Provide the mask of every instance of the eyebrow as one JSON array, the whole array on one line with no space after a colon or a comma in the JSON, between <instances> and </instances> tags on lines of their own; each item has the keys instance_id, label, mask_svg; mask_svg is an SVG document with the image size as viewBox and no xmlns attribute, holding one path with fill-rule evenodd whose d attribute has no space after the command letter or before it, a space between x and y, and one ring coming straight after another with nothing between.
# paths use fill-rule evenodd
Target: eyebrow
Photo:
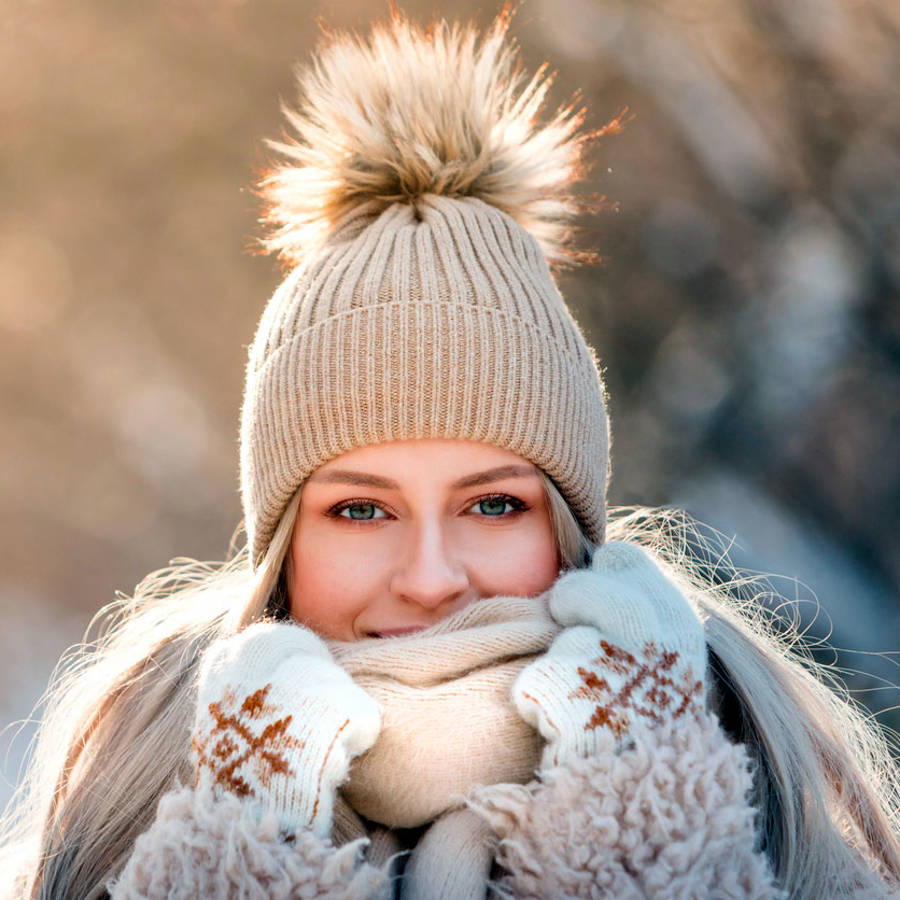
<instances>
[{"instance_id":1,"label":"eyebrow","mask_svg":"<svg viewBox=\"0 0 900 900\"><path fill-rule=\"evenodd\" d=\"M342 484L399 490L400 486L396 481L373 474L352 470L335 469L324 472L313 473L308 480L324 484ZM477 486L508 478L531 477L537 474L533 467L514 464L500 466L462 477L450 485L452 490Z\"/></svg>"}]
</instances>

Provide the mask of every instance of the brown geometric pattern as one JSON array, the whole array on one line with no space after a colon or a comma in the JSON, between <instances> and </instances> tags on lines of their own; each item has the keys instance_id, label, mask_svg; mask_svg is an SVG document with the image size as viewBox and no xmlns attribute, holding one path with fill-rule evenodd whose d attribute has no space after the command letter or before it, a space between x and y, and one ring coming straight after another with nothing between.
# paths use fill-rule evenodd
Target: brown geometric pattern
<instances>
[{"instance_id":1,"label":"brown geometric pattern","mask_svg":"<svg viewBox=\"0 0 900 900\"><path fill-rule=\"evenodd\" d=\"M247 696L238 704L237 696L228 689L221 702L208 704L213 726L204 738L195 737L191 742L197 758L197 779L205 768L212 776L213 782L240 797L255 796L253 789L238 772L243 767L248 767L263 788L268 788L271 776L275 774L293 775L284 752L302 748L304 743L285 733L293 718L290 714L269 722L264 719L279 714L279 707L265 702L272 685L268 685ZM258 725L265 722L260 731Z\"/></svg>"},{"instance_id":2,"label":"brown geometric pattern","mask_svg":"<svg viewBox=\"0 0 900 900\"><path fill-rule=\"evenodd\" d=\"M629 728L631 712L656 724L666 719L675 720L687 711L700 712L700 706L697 702L703 691L702 681L693 681L691 670L679 673L677 669L680 654L658 649L654 642L646 642L641 653L641 659L614 644L600 640L601 654L592 662L600 671L579 666L577 670L583 685L569 694L570 699L579 698L587 699L596 703L593 713L584 727L586 731L602 727L608 728L620 738ZM620 676L614 680L622 685L616 689L611 686L605 674Z\"/></svg>"}]
</instances>

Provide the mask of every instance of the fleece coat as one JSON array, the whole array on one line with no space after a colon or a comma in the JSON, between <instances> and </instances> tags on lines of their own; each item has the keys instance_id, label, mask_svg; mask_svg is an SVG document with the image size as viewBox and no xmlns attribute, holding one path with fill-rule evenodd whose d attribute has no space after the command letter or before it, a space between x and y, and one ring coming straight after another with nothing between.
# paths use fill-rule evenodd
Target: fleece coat
<instances>
[{"instance_id":1,"label":"fleece coat","mask_svg":"<svg viewBox=\"0 0 900 900\"><path fill-rule=\"evenodd\" d=\"M607 752L544 770L528 785L501 784L474 790L468 804L499 840L495 880L484 885L484 896L618 898L780 898L766 858L756 849L755 812L750 803L751 771L745 748L729 742L713 716L704 713L675 727L639 730L633 746L619 753ZM110 894L114 900L145 898L155 900L195 897L295 898L304 897L405 898L404 883L389 862L374 866L368 859L368 840L358 840L339 847L304 830L286 842L274 818L231 796L214 797L209 791L181 788L162 797L154 824L136 843L134 853Z\"/></svg>"}]
</instances>

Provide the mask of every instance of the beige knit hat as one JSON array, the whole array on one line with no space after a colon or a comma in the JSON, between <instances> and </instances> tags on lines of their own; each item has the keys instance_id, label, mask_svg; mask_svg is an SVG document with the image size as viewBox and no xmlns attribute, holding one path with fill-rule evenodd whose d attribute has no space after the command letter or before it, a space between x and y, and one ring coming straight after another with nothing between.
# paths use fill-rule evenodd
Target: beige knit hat
<instances>
[{"instance_id":1,"label":"beige knit hat","mask_svg":"<svg viewBox=\"0 0 900 900\"><path fill-rule=\"evenodd\" d=\"M298 138L271 145L289 159L261 183L272 231L265 244L293 267L267 306L250 350L241 422L241 489L253 564L258 566L291 495L318 466L354 448L379 442L428 437L467 439L504 447L533 462L551 477L593 540L603 540L609 443L603 384L593 355L557 290L547 263L573 254L565 248L585 134L577 134L583 115L571 107L560 109L544 126L535 124L550 82L542 70L526 83L506 34L510 16L504 12L480 42L474 28L438 24L423 32L398 14L364 40L346 34L328 37L310 65L298 71L301 106L286 113Z\"/></svg>"}]
</instances>

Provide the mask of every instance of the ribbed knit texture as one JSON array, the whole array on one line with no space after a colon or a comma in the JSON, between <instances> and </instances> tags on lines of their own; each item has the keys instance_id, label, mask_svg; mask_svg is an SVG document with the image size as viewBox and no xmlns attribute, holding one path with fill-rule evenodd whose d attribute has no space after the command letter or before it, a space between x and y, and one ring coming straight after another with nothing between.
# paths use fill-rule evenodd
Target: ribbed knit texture
<instances>
[{"instance_id":1,"label":"ribbed knit texture","mask_svg":"<svg viewBox=\"0 0 900 900\"><path fill-rule=\"evenodd\" d=\"M429 437L480 441L508 449L533 462L552 478L592 539L601 542L605 527L605 496L608 467L608 428L603 387L593 354L563 302L536 239L506 214L477 199L424 195L414 204L397 203L375 216L364 203L335 228L323 248L287 277L266 308L250 351L241 424L241 483L246 525L254 564L258 564L293 493L318 466L357 447L389 441Z\"/></svg>"},{"instance_id":2,"label":"ribbed knit texture","mask_svg":"<svg viewBox=\"0 0 900 900\"><path fill-rule=\"evenodd\" d=\"M419 841L412 854L405 872L402 897L417 900L486 900L486 890L498 841L496 834L478 814L467 809L461 809L445 814L432 825Z\"/></svg>"}]
</instances>

